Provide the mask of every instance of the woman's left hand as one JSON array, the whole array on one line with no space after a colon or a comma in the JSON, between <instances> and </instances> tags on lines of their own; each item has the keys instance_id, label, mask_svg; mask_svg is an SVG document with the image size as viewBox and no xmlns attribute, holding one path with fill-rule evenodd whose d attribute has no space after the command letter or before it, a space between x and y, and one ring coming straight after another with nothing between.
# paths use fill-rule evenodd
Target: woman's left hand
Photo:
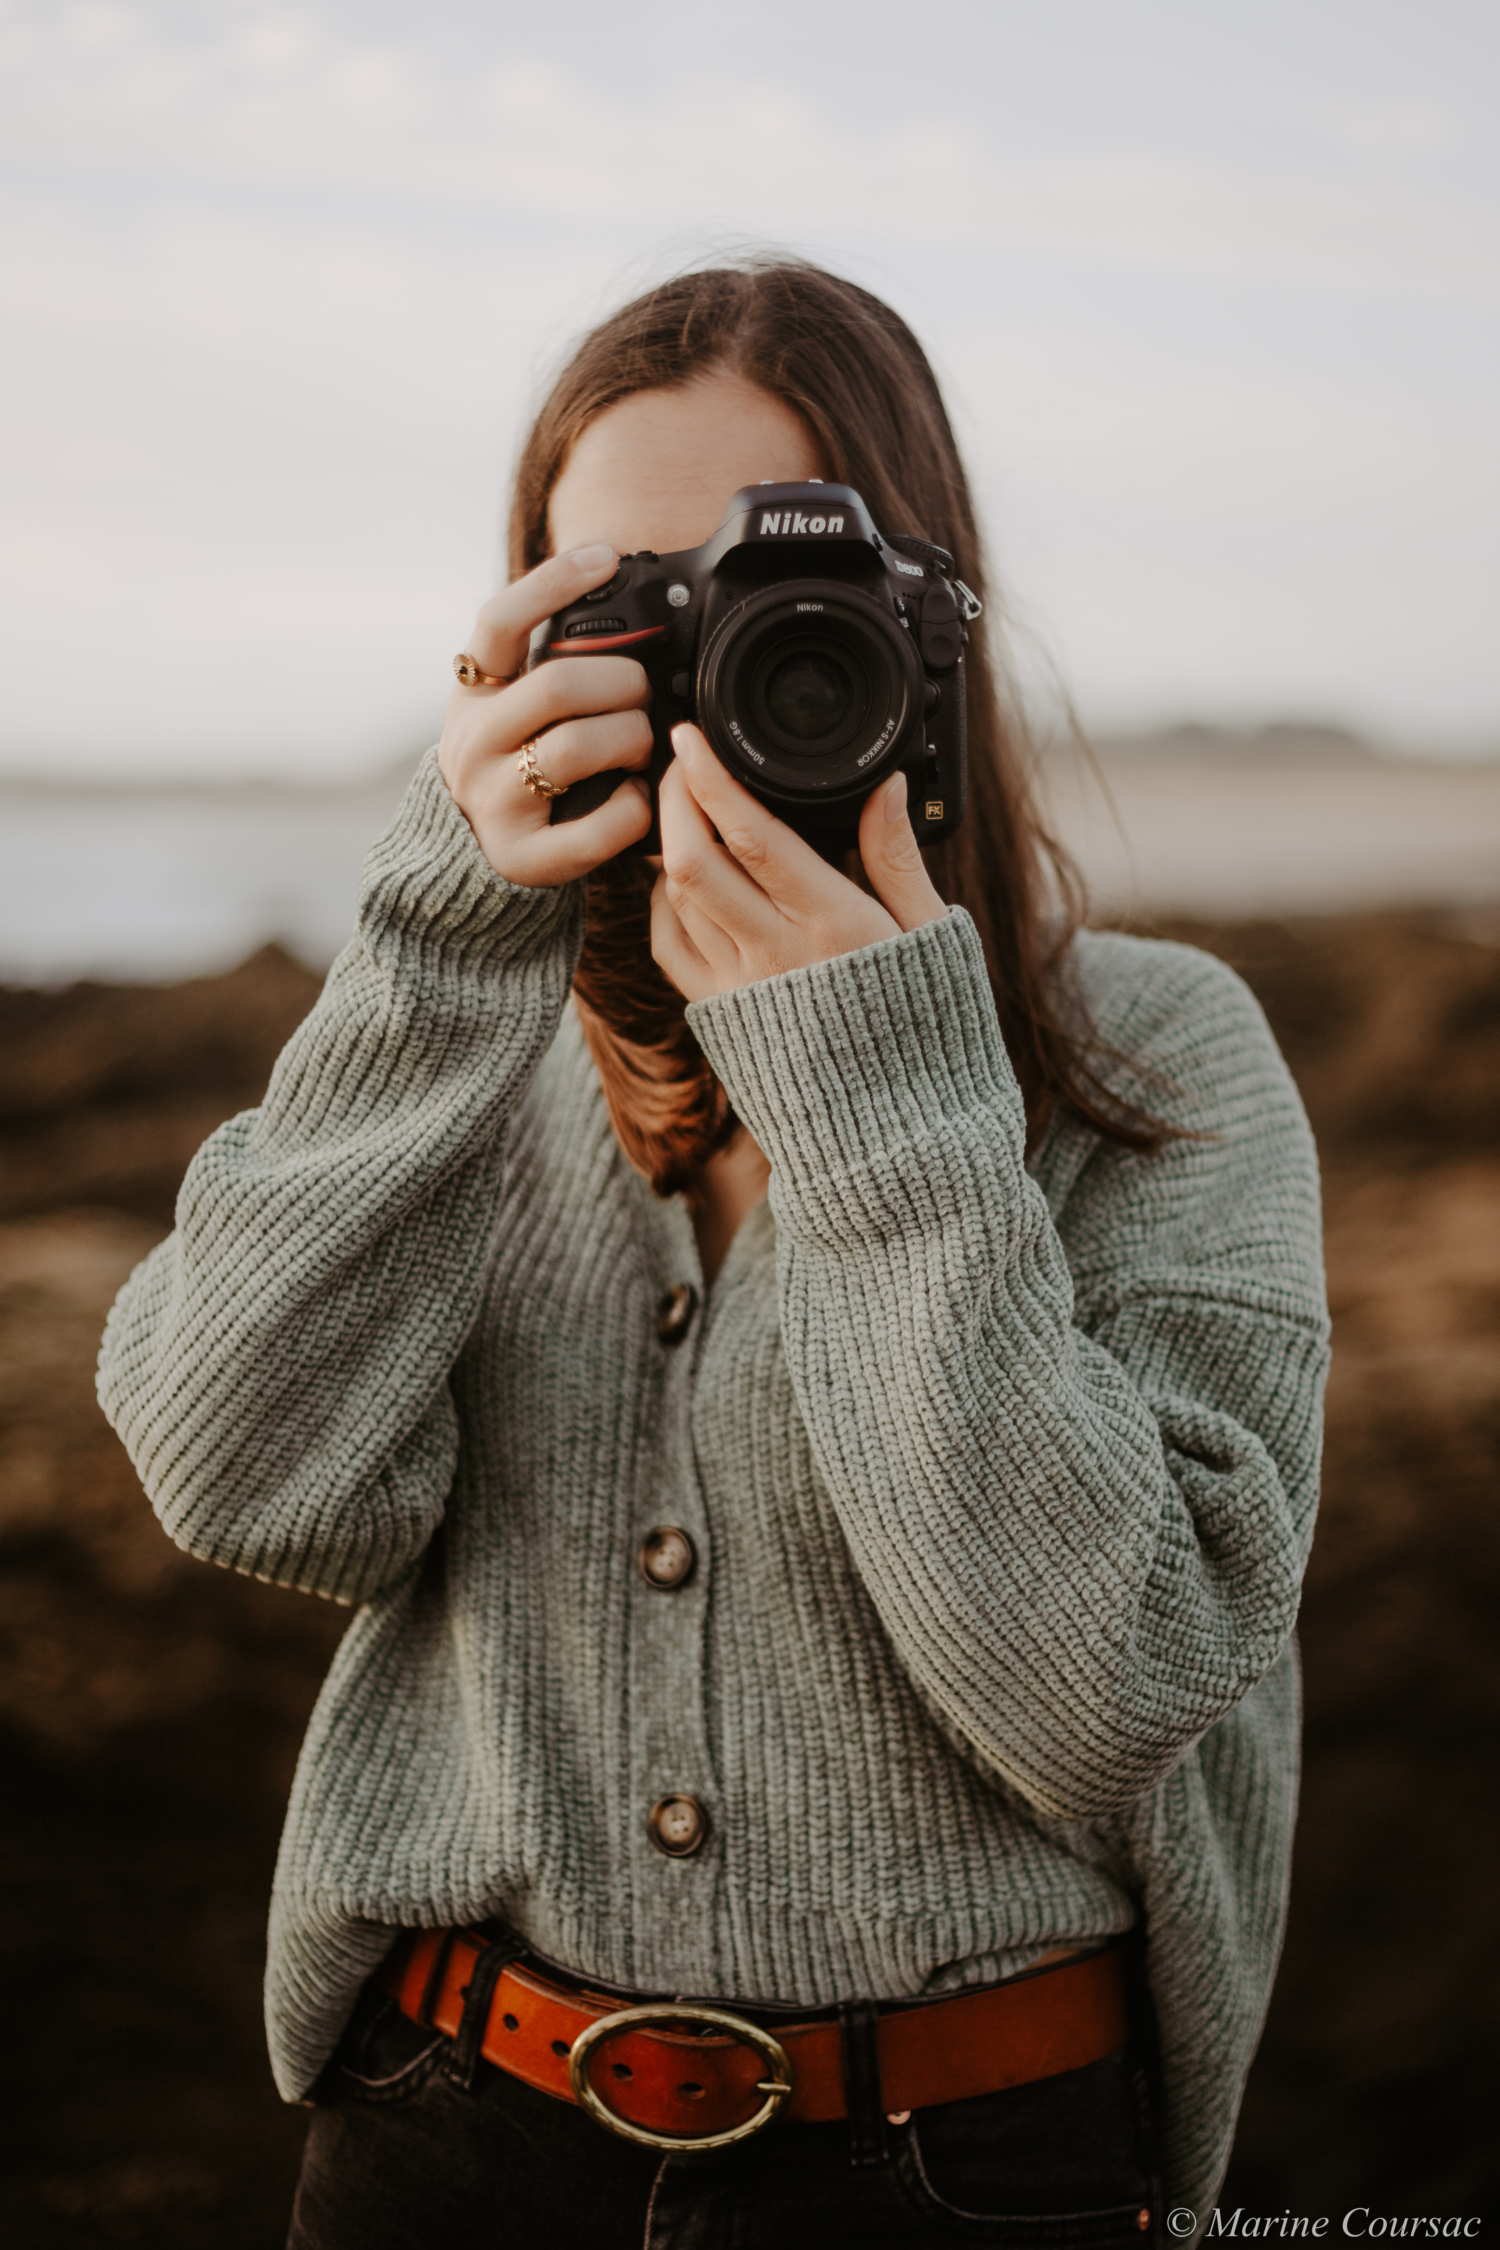
<instances>
[{"instance_id":1,"label":"woman's left hand","mask_svg":"<svg viewBox=\"0 0 1500 2250\"><path fill-rule=\"evenodd\" d=\"M814 849L735 781L695 726L683 723L672 731L675 756L660 785L661 868L652 898L652 952L659 966L690 1002L850 952L939 918L948 911L926 871L907 813L905 776L898 773L871 794L862 811L858 837L861 860L877 896L872 898L821 858Z\"/></svg>"}]
</instances>

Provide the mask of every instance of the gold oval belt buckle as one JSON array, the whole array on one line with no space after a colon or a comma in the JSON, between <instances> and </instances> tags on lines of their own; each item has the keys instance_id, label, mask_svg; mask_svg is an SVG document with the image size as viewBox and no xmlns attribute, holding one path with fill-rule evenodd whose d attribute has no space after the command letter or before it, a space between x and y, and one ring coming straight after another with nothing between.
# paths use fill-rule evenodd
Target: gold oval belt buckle
<instances>
[{"instance_id":1,"label":"gold oval belt buckle","mask_svg":"<svg viewBox=\"0 0 1500 2250\"><path fill-rule=\"evenodd\" d=\"M669 2152L707 2150L730 2145L752 2136L775 2118L791 2090L791 2065L785 2050L769 2032L729 2012L695 2004L658 2002L627 2008L602 2017L579 2033L570 2050L568 2066L572 2090L580 2106L606 2129L632 2142ZM596 2046L630 2029L688 2024L720 2031L757 2051L770 2074L753 2089L765 2097L760 2108L745 2122L721 2133L675 2137L633 2124L608 2108L587 2078L587 2064Z\"/></svg>"}]
</instances>

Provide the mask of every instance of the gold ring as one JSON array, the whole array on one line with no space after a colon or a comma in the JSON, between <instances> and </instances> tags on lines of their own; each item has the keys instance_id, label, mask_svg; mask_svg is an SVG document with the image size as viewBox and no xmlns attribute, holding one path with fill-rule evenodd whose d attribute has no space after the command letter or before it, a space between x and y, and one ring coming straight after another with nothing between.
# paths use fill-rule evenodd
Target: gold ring
<instances>
[{"instance_id":1,"label":"gold ring","mask_svg":"<svg viewBox=\"0 0 1500 2250\"><path fill-rule=\"evenodd\" d=\"M535 758L536 744L533 739L522 745L518 758L520 776L525 786L535 795L544 799L555 799L566 793L569 785L557 785L541 772Z\"/></svg>"},{"instance_id":2,"label":"gold ring","mask_svg":"<svg viewBox=\"0 0 1500 2250\"><path fill-rule=\"evenodd\" d=\"M482 670L473 656L465 652L455 656L453 660L453 670L460 683L468 687L481 686L509 686L521 677L520 673L505 678L489 674Z\"/></svg>"}]
</instances>

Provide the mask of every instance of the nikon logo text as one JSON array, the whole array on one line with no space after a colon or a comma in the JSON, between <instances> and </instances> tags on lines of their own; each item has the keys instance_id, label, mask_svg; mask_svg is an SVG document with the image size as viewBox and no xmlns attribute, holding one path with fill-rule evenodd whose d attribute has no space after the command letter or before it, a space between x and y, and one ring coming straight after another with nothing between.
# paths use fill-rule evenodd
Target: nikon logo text
<instances>
[{"instance_id":1,"label":"nikon logo text","mask_svg":"<svg viewBox=\"0 0 1500 2250\"><path fill-rule=\"evenodd\" d=\"M760 536L778 536L809 533L814 535L843 533L845 518L841 514L827 517L820 515L808 516L789 510L775 512L763 511L760 524Z\"/></svg>"}]
</instances>

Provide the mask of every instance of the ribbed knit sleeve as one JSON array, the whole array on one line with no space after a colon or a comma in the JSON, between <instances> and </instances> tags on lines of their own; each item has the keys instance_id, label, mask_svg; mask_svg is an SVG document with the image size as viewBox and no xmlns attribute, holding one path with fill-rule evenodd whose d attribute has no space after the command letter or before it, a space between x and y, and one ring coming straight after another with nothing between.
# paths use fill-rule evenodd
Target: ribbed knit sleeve
<instances>
[{"instance_id":1,"label":"ribbed knit sleeve","mask_svg":"<svg viewBox=\"0 0 1500 2250\"><path fill-rule=\"evenodd\" d=\"M1174 973L1153 979L1150 1012L1111 1011L1143 1077L1134 1090L1194 1134L1148 1159L1097 1141L1072 1192L1066 1249L1025 1163L1025 1119L972 922L956 910L910 934L695 1005L688 1018L738 1112L771 1159L783 1344L818 1464L860 1573L904 1666L945 1725L1042 1813L1067 1819L1100 1816L1138 1800L1273 1666L1293 1627L1315 1503L1326 1340L1315 1158L1301 1107L1255 1002L1229 970L1181 948Z\"/></svg>"},{"instance_id":2,"label":"ribbed knit sleeve","mask_svg":"<svg viewBox=\"0 0 1500 2250\"><path fill-rule=\"evenodd\" d=\"M355 938L333 969L319 1002L280 1058L261 1109L231 1119L199 1150L180 1191L176 1230L137 1271L118 1300L103 1342L99 1393L169 1534L192 1554L266 1578L354 1602L384 1585L422 1550L442 1516L459 1442L447 1377L479 1306L487 1255L503 1206L506 1122L555 1033L582 933L581 891L515 888L488 867L429 755L389 832L366 860Z\"/></svg>"}]
</instances>

